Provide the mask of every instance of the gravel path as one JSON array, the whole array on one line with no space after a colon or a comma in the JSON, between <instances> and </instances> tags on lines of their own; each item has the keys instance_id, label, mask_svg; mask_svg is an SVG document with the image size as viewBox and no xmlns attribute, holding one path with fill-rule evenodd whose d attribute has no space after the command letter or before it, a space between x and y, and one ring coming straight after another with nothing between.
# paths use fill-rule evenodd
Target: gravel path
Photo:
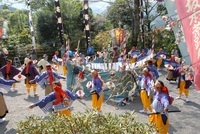
<instances>
[{"instance_id":1,"label":"gravel path","mask_svg":"<svg viewBox=\"0 0 200 134\"><path fill-rule=\"evenodd\" d=\"M0 90L4 92L4 97L9 110L9 112L6 117L6 121L0 124L0 134L15 134L17 131L17 122L26 119L26 117L31 115L46 116L41 110L37 107L31 110L27 108L30 104L35 102L40 99L44 97L44 91L38 85L38 97L34 97L32 92L32 97L28 98L25 88L25 86L23 82L17 84L19 91L17 92L10 92L6 93L6 91L0 88ZM200 93L195 91L194 87L190 87L190 95L189 93L190 103L185 103L184 98L179 100L175 100L171 109L179 109L182 111L178 113L169 113L170 125L170 130L169 134L195 134L199 133L200 127L199 129L200 119ZM116 103L109 101L107 104L103 103L103 112L111 112L114 114L121 114L135 110L135 115L137 120L144 122L148 122L148 116L144 114L140 114L138 111L142 109L141 101L140 101L139 97L135 97L133 102L129 102L129 104L119 108L121 109L116 109ZM85 109L91 108L91 98L86 98L81 101L75 101L73 104L74 108L74 112L81 111L85 111ZM177 83L174 82L170 83L165 80L166 75L166 71L161 71L160 75L160 80L163 80L168 87L172 96L175 97L178 95L177 87ZM65 81L61 80L65 88ZM61 68L58 72L61 73ZM165 74L165 75L161 75L161 73Z\"/></svg>"}]
</instances>

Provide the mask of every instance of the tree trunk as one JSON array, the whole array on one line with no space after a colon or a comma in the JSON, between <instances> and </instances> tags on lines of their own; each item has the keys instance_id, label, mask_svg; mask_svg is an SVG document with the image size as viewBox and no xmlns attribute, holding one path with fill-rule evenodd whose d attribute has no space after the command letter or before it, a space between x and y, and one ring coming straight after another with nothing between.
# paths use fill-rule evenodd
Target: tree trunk
<instances>
[{"instance_id":1,"label":"tree trunk","mask_svg":"<svg viewBox=\"0 0 200 134\"><path fill-rule=\"evenodd\" d=\"M140 4L139 0L134 0L134 17L132 23L132 45L137 46L138 41L138 37L140 30L140 7L139 9Z\"/></svg>"}]
</instances>

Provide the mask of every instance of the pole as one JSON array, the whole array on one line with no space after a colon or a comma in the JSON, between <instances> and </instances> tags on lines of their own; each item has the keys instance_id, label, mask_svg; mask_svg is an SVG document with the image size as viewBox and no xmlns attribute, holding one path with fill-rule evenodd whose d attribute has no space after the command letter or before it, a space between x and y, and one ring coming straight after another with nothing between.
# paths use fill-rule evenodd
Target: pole
<instances>
[{"instance_id":1,"label":"pole","mask_svg":"<svg viewBox=\"0 0 200 134\"><path fill-rule=\"evenodd\" d=\"M143 6L143 0L140 0L140 18L141 26L140 24L142 34L141 37L142 44L142 48L145 48L144 41L144 19L143 21L144 17Z\"/></svg>"},{"instance_id":2,"label":"pole","mask_svg":"<svg viewBox=\"0 0 200 134\"><path fill-rule=\"evenodd\" d=\"M57 29L59 30L58 33L60 40L61 45L64 45L65 44L64 39L64 32L62 18L61 13L59 0L55 0L54 2L55 4L56 10L55 14L56 12L57 24Z\"/></svg>"},{"instance_id":3,"label":"pole","mask_svg":"<svg viewBox=\"0 0 200 134\"><path fill-rule=\"evenodd\" d=\"M86 52L88 48L88 47L90 44L90 33L89 18L89 14L88 10L89 6L88 0L84 0L83 7L84 5L83 9L84 19L85 30L84 28L85 33L86 37L85 35L86 47Z\"/></svg>"},{"instance_id":4,"label":"pole","mask_svg":"<svg viewBox=\"0 0 200 134\"><path fill-rule=\"evenodd\" d=\"M28 7L29 19L29 24L30 30L32 41L32 45L34 48L36 52L36 47L35 38L33 24L32 17L32 13L31 9L30 0L28 0L27 3L28 3Z\"/></svg>"}]
</instances>

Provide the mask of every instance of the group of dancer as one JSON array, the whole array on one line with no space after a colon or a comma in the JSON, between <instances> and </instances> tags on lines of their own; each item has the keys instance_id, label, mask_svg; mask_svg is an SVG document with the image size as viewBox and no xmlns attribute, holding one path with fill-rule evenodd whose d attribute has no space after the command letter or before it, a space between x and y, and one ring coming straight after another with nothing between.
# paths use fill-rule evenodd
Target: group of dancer
<instances>
[{"instance_id":1,"label":"group of dancer","mask_svg":"<svg viewBox=\"0 0 200 134\"><path fill-rule=\"evenodd\" d=\"M25 80L26 88L28 96L30 96L31 87L33 87L34 96L37 96L37 83L40 87L45 89L45 97L41 100L30 105L29 108L33 108L37 106L41 108L45 112L49 112L53 111L59 114L71 115L71 105L74 100L83 98L84 92L81 90L79 90L75 93L73 93L69 86L67 89L63 89L60 79L66 79L67 74L67 83L71 83L70 80L72 80L67 73L70 73L74 70L69 70L68 64L72 64L74 55L72 51L67 51L63 55L62 59L63 73L65 75L59 75L57 72L56 66L60 67L59 66L58 54L57 50L54 55L52 60L54 65L51 65L48 61L48 57L45 53L43 57L37 64L34 64L34 61L26 57L25 59L24 66L22 70L20 70L13 66L11 60L7 60L7 64L0 69L2 73L4 78L0 78L0 83L3 89L5 85L10 87L12 91L17 91L16 82L20 82L18 80L13 78L17 76L21 79L20 75L25 76ZM169 73L168 74L167 79L170 80L176 76L178 80L178 84L179 96L176 98L179 99L184 92L186 97L186 102L189 102L188 96L189 92L188 88L192 84L193 78L193 74L192 69L186 66L185 63L180 61L180 58L171 55L170 59L166 59L167 53L162 50L164 49L159 49L159 50L152 59L147 61L148 65L145 65L141 75L137 74L139 82L140 88L140 97L143 105L143 109L139 112L146 113L150 113L149 119L150 123L156 123L156 127L158 128L158 132L164 134L168 132L169 124L168 117L168 108L172 101L167 88L161 80L159 80L159 75L158 71L160 70L164 62ZM92 81L89 81L86 86L90 91L92 99L92 107L99 112L103 111L101 109L104 97L103 88L103 84L104 82L99 75L97 70L91 70ZM132 49L129 53L129 60L133 63L140 60L149 54L142 49L141 54L134 45ZM5 102L3 98L3 94L1 91L0 96L0 106L3 106L3 111L1 108L0 115L0 122L5 121L4 117L8 111ZM113 52L111 58L117 62L116 57L117 51L115 47ZM124 59L123 55L121 58ZM81 57L78 56L74 58ZM157 68L154 66L155 64ZM39 68L38 70L36 66Z\"/></svg>"},{"instance_id":2,"label":"group of dancer","mask_svg":"<svg viewBox=\"0 0 200 134\"><path fill-rule=\"evenodd\" d=\"M170 82L175 80L177 83L177 87L179 95L175 98L179 100L184 92L185 96L185 102L189 103L189 88L192 84L194 79L193 69L189 66L188 67L182 59L178 57L178 53L174 48L170 54L169 54L161 48L154 55L151 59L146 61L146 62L143 66L142 74L139 75L134 71L139 81L138 85L140 85L140 95L141 101L143 105L143 109L138 112L145 113L149 113L149 123L155 123L159 133L163 134L167 134L169 129L168 113L169 107L173 102L174 98L169 95L168 89L165 85L164 82L159 79L159 70L160 72L163 65L168 71L166 79ZM112 51L110 57L111 62L125 62L134 63L143 59L148 56L150 51L144 49L140 51L134 45L128 55L122 52L121 55L115 46ZM169 59L166 58L170 55ZM102 54L103 56L107 54Z\"/></svg>"}]
</instances>

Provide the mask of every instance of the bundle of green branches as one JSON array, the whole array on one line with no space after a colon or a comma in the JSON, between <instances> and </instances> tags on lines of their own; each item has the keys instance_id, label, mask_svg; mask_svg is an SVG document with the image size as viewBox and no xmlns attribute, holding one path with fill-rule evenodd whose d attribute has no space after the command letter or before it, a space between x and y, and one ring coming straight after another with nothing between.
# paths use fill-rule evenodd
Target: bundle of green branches
<instances>
[{"instance_id":1,"label":"bundle of green branches","mask_svg":"<svg viewBox=\"0 0 200 134\"><path fill-rule=\"evenodd\" d=\"M51 116L47 119L42 119L44 118L35 116L34 115L29 117L24 121L20 121L18 124L18 134L151 134L155 132L155 128L150 125L136 121L134 117L134 113L128 113L120 115L113 115L112 113L100 114L90 110L83 113L78 112L69 117L62 115L64 116L49 115Z\"/></svg>"}]
</instances>

